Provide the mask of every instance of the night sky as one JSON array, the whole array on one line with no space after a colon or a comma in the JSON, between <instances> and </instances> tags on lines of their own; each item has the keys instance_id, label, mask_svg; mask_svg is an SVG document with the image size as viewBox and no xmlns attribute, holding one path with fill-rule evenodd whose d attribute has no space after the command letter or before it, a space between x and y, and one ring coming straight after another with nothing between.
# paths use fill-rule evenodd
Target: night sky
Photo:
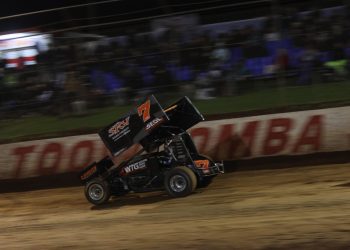
<instances>
[{"instance_id":1,"label":"night sky","mask_svg":"<svg viewBox=\"0 0 350 250\"><path fill-rule=\"evenodd\" d=\"M0 32L5 32L33 28L44 25L44 30L50 30L60 28L70 27L74 25L78 25L89 24L89 21L77 21L73 22L70 20L83 18L100 16L121 14L127 12L145 9L156 6L157 1L150 0L144 1L126 0L122 0L117 2L107 3L90 7L82 7L46 13L32 15L24 17L18 17L6 20L0 20ZM1 1L6 8L0 8L0 17L35 11L40 10L80 4L85 4L91 2L99 2L95 0L57 0L37 1L19 0L7 1ZM107 18L105 19L96 19L95 22L104 21L111 21ZM61 22L59 24L53 24L53 23ZM61 21L66 21L66 23L62 23ZM119 19L114 17L113 20ZM47 26L47 25L52 23L52 25Z\"/></svg>"},{"instance_id":2,"label":"night sky","mask_svg":"<svg viewBox=\"0 0 350 250\"><path fill-rule=\"evenodd\" d=\"M120 0L119 2L107 3L90 7L83 7L40 14L23 17L19 17L5 20L0 20L0 32L1 34L26 30L37 30L47 32L54 30L83 25L96 24L107 22L166 14L181 11L192 10L198 8L202 8L235 3L236 2L250 2L248 1L216 0L208 0L196 1L190 0L186 1L182 0ZM40 10L86 3L99 1L92 0L10 0L1 1L2 5L0 12L1 17ZM270 9L270 5L265 3L242 7L228 8L206 12L204 16L213 16L207 20L201 19L205 22L215 22L220 18L224 18L226 13L226 18L237 19L265 15L269 13ZM298 6L314 4L337 5L343 1L303 1L283 0L281 5L285 6L292 3L299 4ZM108 17L89 20L75 20L77 19L106 16L115 15L112 17ZM98 33L101 29L92 30L88 30ZM227 15L233 11L235 11L235 15ZM131 12L140 12L138 13L129 13Z\"/></svg>"}]
</instances>

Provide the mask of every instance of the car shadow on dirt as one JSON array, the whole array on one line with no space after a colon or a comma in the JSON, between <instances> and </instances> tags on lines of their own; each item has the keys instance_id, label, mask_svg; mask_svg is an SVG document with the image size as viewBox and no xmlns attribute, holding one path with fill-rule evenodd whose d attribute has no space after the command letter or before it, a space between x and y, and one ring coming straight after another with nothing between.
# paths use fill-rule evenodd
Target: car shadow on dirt
<instances>
[{"instance_id":1,"label":"car shadow on dirt","mask_svg":"<svg viewBox=\"0 0 350 250\"><path fill-rule=\"evenodd\" d=\"M340 184L334 186L336 187L350 187L350 182L345 182L347 183L344 183Z\"/></svg>"},{"instance_id":2,"label":"car shadow on dirt","mask_svg":"<svg viewBox=\"0 0 350 250\"><path fill-rule=\"evenodd\" d=\"M94 206L91 207L91 210L105 210L119 208L127 205L128 206L140 205L151 204L171 199L173 199L163 192L153 192L151 193L132 193L124 196L118 197L112 197L108 203L102 205Z\"/></svg>"}]
</instances>

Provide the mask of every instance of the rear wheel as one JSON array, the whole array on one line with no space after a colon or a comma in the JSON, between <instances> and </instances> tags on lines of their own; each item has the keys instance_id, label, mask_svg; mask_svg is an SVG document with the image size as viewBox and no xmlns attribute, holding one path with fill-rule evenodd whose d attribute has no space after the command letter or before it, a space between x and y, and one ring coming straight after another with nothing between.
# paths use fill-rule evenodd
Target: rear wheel
<instances>
[{"instance_id":1,"label":"rear wheel","mask_svg":"<svg viewBox=\"0 0 350 250\"><path fill-rule=\"evenodd\" d=\"M197 185L197 178L195 174L194 174L192 170L184 166L180 166L174 168L167 173L165 177L164 184L166 191L170 196L175 197L183 197L188 195L192 193L195 189Z\"/></svg>"},{"instance_id":2,"label":"rear wheel","mask_svg":"<svg viewBox=\"0 0 350 250\"><path fill-rule=\"evenodd\" d=\"M100 205L106 203L109 199L111 195L110 188L108 182L99 178L96 178L86 184L85 189L85 195L88 201L93 204L96 205Z\"/></svg>"}]
</instances>

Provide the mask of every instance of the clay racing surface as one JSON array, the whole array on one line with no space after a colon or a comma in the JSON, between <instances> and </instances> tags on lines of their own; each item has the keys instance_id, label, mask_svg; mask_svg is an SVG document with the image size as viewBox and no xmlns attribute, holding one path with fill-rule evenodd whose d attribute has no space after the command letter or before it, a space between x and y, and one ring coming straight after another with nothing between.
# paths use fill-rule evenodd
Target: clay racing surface
<instances>
[{"instance_id":1,"label":"clay racing surface","mask_svg":"<svg viewBox=\"0 0 350 250\"><path fill-rule=\"evenodd\" d=\"M188 197L180 199L170 199L161 192L154 193L134 194L112 200L109 204L102 207L93 207L84 199L82 187L42 190L19 193L0 193L0 212L1 216L0 231L0 249L179 249L350 249L350 164L299 168L237 172L226 174L217 178L209 188L200 190Z\"/></svg>"}]
</instances>

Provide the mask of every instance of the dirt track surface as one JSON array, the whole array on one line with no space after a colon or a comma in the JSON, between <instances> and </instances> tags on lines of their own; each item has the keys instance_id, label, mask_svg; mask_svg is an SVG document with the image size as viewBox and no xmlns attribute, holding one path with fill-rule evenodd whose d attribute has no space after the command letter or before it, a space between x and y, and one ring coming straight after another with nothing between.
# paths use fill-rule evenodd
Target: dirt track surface
<instances>
[{"instance_id":1,"label":"dirt track surface","mask_svg":"<svg viewBox=\"0 0 350 250\"><path fill-rule=\"evenodd\" d=\"M188 197L180 199L170 199L162 193L133 194L113 200L104 207L93 207L84 199L82 187L43 190L19 193L8 193L0 194L0 249L179 249L350 249L350 164L322 166L263 171L235 172L218 177L209 188L200 190Z\"/></svg>"}]
</instances>

